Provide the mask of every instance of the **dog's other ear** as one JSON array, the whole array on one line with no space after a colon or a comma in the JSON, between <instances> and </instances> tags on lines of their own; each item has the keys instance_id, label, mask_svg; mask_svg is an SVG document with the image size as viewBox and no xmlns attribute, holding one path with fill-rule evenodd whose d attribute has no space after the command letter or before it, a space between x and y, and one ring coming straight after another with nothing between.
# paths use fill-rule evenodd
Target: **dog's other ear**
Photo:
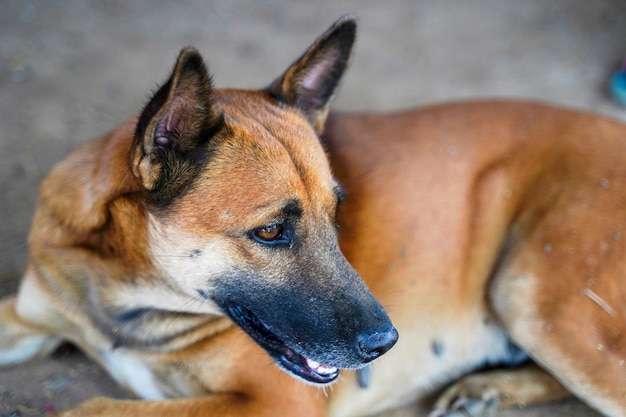
<instances>
[{"instance_id":1,"label":"dog's other ear","mask_svg":"<svg viewBox=\"0 0 626 417\"><path fill-rule=\"evenodd\" d=\"M224 125L222 115L215 111L212 104L212 88L210 76L200 54L194 48L188 48L181 51L170 78L156 93L148 103L141 114L137 125L131 158L133 174L140 179L147 192L151 202L160 205L166 204L181 191L194 178L209 152L207 143Z\"/></svg>"},{"instance_id":2,"label":"dog's other ear","mask_svg":"<svg viewBox=\"0 0 626 417\"><path fill-rule=\"evenodd\" d=\"M356 35L356 19L352 16L344 16L337 21L323 34L316 41L302 56L287 69L285 73L271 84L266 91L280 101L298 108L304 113L318 134L322 133L325 121L329 108L329 103L344 72L349 64Z\"/></svg>"}]
</instances>

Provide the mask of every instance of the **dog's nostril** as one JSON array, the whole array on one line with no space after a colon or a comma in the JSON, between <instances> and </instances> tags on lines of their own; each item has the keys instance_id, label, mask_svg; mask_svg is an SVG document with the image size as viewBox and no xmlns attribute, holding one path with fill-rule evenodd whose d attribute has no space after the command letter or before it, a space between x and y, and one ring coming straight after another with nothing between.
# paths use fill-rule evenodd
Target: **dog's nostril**
<instances>
[{"instance_id":1,"label":"dog's nostril","mask_svg":"<svg viewBox=\"0 0 626 417\"><path fill-rule=\"evenodd\" d=\"M391 327L389 330L381 332L363 333L357 336L357 343L359 355L364 362L372 361L385 353L392 348L398 339L398 334L395 328Z\"/></svg>"}]
</instances>

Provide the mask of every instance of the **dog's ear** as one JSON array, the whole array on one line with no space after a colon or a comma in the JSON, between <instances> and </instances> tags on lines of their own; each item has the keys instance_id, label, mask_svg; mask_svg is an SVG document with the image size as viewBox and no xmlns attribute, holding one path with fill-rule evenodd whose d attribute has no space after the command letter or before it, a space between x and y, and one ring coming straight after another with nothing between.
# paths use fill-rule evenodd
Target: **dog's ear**
<instances>
[{"instance_id":1,"label":"dog's ear","mask_svg":"<svg viewBox=\"0 0 626 417\"><path fill-rule=\"evenodd\" d=\"M322 133L329 107L329 103L344 72L349 64L356 35L356 19L352 16L345 16L338 20L323 34L316 41L304 54L287 69L285 73L272 83L266 90L271 95L280 101L298 108L304 113L318 134Z\"/></svg>"},{"instance_id":2,"label":"dog's ear","mask_svg":"<svg viewBox=\"0 0 626 417\"><path fill-rule=\"evenodd\" d=\"M132 155L132 169L135 176L139 178L146 190L151 201L156 204L165 204L179 193L192 180L208 153L207 142L220 131L224 124L222 116L214 110L212 103L212 86L210 76L200 55L194 48L188 48L181 51L170 78L156 93L148 103L141 114L137 124Z\"/></svg>"}]
</instances>

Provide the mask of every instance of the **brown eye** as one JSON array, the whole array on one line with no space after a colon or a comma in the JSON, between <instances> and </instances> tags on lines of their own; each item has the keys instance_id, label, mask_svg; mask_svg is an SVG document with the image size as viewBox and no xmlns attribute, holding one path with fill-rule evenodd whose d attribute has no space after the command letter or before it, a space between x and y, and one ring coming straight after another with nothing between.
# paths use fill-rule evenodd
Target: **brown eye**
<instances>
[{"instance_id":1,"label":"brown eye","mask_svg":"<svg viewBox=\"0 0 626 417\"><path fill-rule=\"evenodd\" d=\"M280 224L275 224L273 225L264 227L256 230L255 232L255 236L262 241L271 242L281 238L283 230L283 226Z\"/></svg>"},{"instance_id":2,"label":"brown eye","mask_svg":"<svg viewBox=\"0 0 626 417\"><path fill-rule=\"evenodd\" d=\"M256 229L250 232L249 236L254 240L267 246L274 247L287 247L291 248L293 244L293 230L281 223L278 223Z\"/></svg>"}]
</instances>

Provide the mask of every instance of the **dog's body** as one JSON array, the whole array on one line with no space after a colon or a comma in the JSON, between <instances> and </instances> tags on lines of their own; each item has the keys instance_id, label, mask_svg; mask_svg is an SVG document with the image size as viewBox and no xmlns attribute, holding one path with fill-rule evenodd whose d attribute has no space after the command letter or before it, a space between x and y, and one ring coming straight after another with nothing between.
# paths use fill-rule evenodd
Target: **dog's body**
<instances>
[{"instance_id":1,"label":"dog's body","mask_svg":"<svg viewBox=\"0 0 626 417\"><path fill-rule=\"evenodd\" d=\"M199 55L189 50L182 52L172 76L141 113L111 134L83 146L55 169L43 184L30 239L31 261L18 296L3 301L0 362L11 365L51 351L65 339L75 343L145 401L91 400L64 415L239 416L362 416L412 402L485 365L520 365L530 357L560 381L534 365L471 375L449 388L436 404L433 416L454 415L459 409L485 416L497 406L541 401L567 395L563 386L608 416L626 416L626 272L624 234L626 227L626 126L594 116L535 104L494 102L450 105L389 115L327 115L328 103L350 56L355 26L350 18L338 22L270 87L262 91L213 90ZM344 373L327 393L295 379L270 363L271 356L282 368L313 385L333 382L340 368L358 369L387 352L398 338L388 318L336 247L335 212L341 194L330 167L348 194L337 215L342 251L386 309L401 335L396 347L368 368Z\"/></svg>"},{"instance_id":2,"label":"dog's body","mask_svg":"<svg viewBox=\"0 0 626 417\"><path fill-rule=\"evenodd\" d=\"M360 115L331 117L326 130L334 171L351 196L340 211L342 250L389 312L400 333L400 343L374 366L373 384L390 403L411 396L417 386L424 390L486 363L513 364L524 357L507 343L506 331L514 342L562 381L570 390L608 415L623 415L626 411L626 341L626 293L623 233L626 229L626 170L621 158L626 151L626 127L591 115L528 103L485 102L447 105L392 115ZM559 386L530 365L506 378L498 372L452 388L439 404L473 391L495 389L503 402L514 404L563 395Z\"/></svg>"}]
</instances>

